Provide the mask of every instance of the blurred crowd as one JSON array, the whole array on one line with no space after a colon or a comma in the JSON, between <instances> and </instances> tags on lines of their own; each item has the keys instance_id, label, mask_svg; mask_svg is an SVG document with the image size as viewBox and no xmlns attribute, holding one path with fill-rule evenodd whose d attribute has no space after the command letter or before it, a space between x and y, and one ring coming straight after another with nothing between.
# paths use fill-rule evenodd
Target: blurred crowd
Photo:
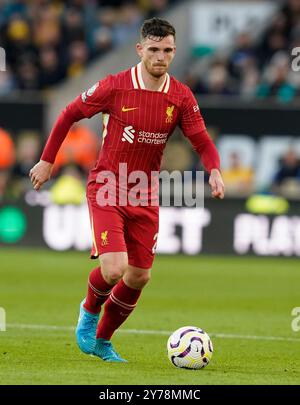
<instances>
[{"instance_id":1,"label":"blurred crowd","mask_svg":"<svg viewBox=\"0 0 300 405\"><path fill-rule=\"evenodd\" d=\"M287 103L293 101L300 93L300 73L292 70L292 62L295 57L292 53L292 49L300 46L300 0L284 0L279 10L266 27L262 35L256 40L253 32L242 32L237 35L233 49L227 57L215 55L211 57L208 65L203 72L199 68L197 72L192 69L186 74L185 81L197 94L229 96L239 96L245 99L265 99L271 97L281 103Z\"/></svg>"},{"instance_id":2,"label":"blurred crowd","mask_svg":"<svg viewBox=\"0 0 300 405\"><path fill-rule=\"evenodd\" d=\"M1 72L0 79L0 96L5 95L16 89L29 90L47 89L66 78L75 76L81 73L90 61L112 49L127 42L131 38L137 36L143 18L149 18L162 12L169 6L172 0L69 0L65 1L57 0L0 0L0 46L6 50L6 72Z\"/></svg>"},{"instance_id":3,"label":"blurred crowd","mask_svg":"<svg viewBox=\"0 0 300 405\"><path fill-rule=\"evenodd\" d=\"M267 190L259 190L272 194L282 196L293 199L300 199L300 157L293 148L288 148L280 157L277 163L277 167ZM247 196L257 191L255 185L255 169L244 164L240 155L236 152L232 152L230 156L229 166L223 169L223 178L227 191L227 195L236 196Z\"/></svg>"},{"instance_id":4,"label":"blurred crowd","mask_svg":"<svg viewBox=\"0 0 300 405\"><path fill-rule=\"evenodd\" d=\"M226 161L226 164L222 164L222 176L224 181L227 197L238 198L248 197L253 194L260 193L270 195L281 196L285 198L300 200L300 153L295 146L291 144L287 141L285 145L279 153L270 177L268 181L264 186L260 186L257 169L255 165L246 163L242 152L238 149L233 148L227 152L227 156L222 155L222 161ZM195 181L197 171L203 171L204 169L199 160L198 155L194 153L189 143L179 135L178 137L175 132L174 140L168 144L164 154L162 165L162 170L167 170L171 172L175 170L184 171L191 171ZM205 185L205 195L210 196L210 188L208 185L209 176L206 171L204 175ZM214 138L214 131L210 130L210 135ZM217 139L214 139L218 145Z\"/></svg>"}]
</instances>

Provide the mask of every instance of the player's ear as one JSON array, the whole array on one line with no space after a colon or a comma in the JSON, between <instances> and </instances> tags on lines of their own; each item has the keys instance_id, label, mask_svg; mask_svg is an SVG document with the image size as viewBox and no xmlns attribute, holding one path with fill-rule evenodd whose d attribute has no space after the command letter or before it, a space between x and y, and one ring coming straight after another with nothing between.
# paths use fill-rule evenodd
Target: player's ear
<instances>
[{"instance_id":1,"label":"player's ear","mask_svg":"<svg viewBox=\"0 0 300 405\"><path fill-rule=\"evenodd\" d=\"M136 45L136 49L137 53L140 57L142 57L142 53L143 47L141 43L137 43Z\"/></svg>"}]
</instances>

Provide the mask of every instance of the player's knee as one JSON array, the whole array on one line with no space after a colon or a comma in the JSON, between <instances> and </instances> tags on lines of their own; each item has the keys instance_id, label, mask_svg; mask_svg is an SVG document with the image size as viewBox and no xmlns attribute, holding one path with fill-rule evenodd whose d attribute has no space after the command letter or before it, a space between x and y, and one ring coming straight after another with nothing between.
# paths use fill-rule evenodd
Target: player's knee
<instances>
[{"instance_id":1,"label":"player's knee","mask_svg":"<svg viewBox=\"0 0 300 405\"><path fill-rule=\"evenodd\" d=\"M150 277L145 277L141 279L140 282L140 286L139 288L141 289L145 287L150 280Z\"/></svg>"},{"instance_id":2,"label":"player's knee","mask_svg":"<svg viewBox=\"0 0 300 405\"><path fill-rule=\"evenodd\" d=\"M126 258L121 257L107 256L103 256L101 259L101 268L103 275L105 279L108 283L113 285L117 283L123 276L126 271L128 266L128 262Z\"/></svg>"},{"instance_id":3,"label":"player's knee","mask_svg":"<svg viewBox=\"0 0 300 405\"><path fill-rule=\"evenodd\" d=\"M150 281L151 275L150 271L142 275L140 281L143 286L144 286Z\"/></svg>"},{"instance_id":4,"label":"player's knee","mask_svg":"<svg viewBox=\"0 0 300 405\"><path fill-rule=\"evenodd\" d=\"M144 272L140 274L132 274L127 277L127 280L130 287L137 289L142 289L149 281L151 277L150 271L148 272Z\"/></svg>"},{"instance_id":5,"label":"player's knee","mask_svg":"<svg viewBox=\"0 0 300 405\"><path fill-rule=\"evenodd\" d=\"M126 269L121 266L117 266L111 267L109 266L105 268L103 272L105 278L108 283L113 285L115 284L123 277L125 270Z\"/></svg>"},{"instance_id":6,"label":"player's knee","mask_svg":"<svg viewBox=\"0 0 300 405\"><path fill-rule=\"evenodd\" d=\"M105 279L108 283L113 285L117 283L123 276L127 268L126 263L107 263L106 265L102 266L103 275Z\"/></svg>"}]
</instances>

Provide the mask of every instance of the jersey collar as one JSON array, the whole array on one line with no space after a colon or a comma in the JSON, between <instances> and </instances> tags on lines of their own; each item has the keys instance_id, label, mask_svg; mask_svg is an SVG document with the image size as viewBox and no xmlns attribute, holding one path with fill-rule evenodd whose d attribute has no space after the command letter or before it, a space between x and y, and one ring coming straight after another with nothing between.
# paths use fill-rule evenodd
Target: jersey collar
<instances>
[{"instance_id":1,"label":"jersey collar","mask_svg":"<svg viewBox=\"0 0 300 405\"><path fill-rule=\"evenodd\" d=\"M133 86L136 89L142 89L146 90L146 88L142 78L141 67L142 62L139 63L139 64L131 68L131 74ZM158 90L158 92L160 92L167 93L169 89L170 83L170 77L168 73L167 73L164 81Z\"/></svg>"}]
</instances>

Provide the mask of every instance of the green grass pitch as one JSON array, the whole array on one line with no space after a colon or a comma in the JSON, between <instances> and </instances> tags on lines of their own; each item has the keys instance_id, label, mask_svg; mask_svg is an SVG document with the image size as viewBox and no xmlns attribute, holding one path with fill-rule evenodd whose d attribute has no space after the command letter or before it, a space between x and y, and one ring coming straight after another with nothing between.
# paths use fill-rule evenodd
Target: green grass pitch
<instances>
[{"instance_id":1,"label":"green grass pitch","mask_svg":"<svg viewBox=\"0 0 300 405\"><path fill-rule=\"evenodd\" d=\"M298 259L266 258L158 256L154 263L151 282L144 291L137 309L113 338L113 342L121 355L128 359L129 364L109 364L80 352L76 346L73 329L77 321L79 304L86 291L86 282L89 271L96 264L89 261L87 254L75 252L61 253L42 250L0 249L0 307L5 308L7 320L7 332L0 332L0 384L167 384L298 384L300 380L300 333L291 330L292 308L300 306L300 265ZM174 368L166 356L166 343L169 332L186 325L193 325L203 328L211 336L214 346L214 352L211 363L204 369L196 371Z\"/></svg>"}]
</instances>

